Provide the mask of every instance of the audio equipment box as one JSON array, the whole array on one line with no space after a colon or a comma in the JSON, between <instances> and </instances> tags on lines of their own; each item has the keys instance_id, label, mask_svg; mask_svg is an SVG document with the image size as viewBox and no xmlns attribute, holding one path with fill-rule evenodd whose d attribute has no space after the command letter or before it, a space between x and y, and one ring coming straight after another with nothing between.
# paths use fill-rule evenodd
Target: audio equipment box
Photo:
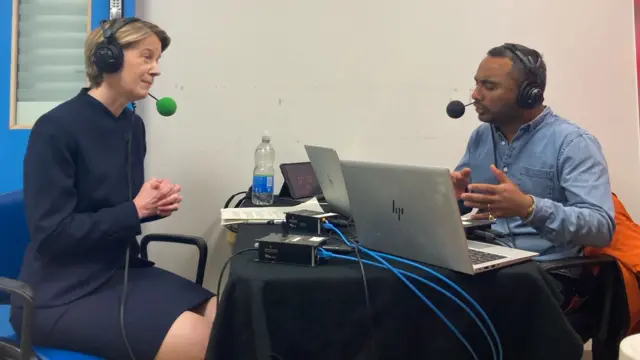
<instances>
[{"instance_id":1,"label":"audio equipment box","mask_svg":"<svg viewBox=\"0 0 640 360\"><path fill-rule=\"evenodd\" d=\"M291 234L273 233L258 239L256 245L258 252L257 260L263 262L289 264L308 266L314 267L326 262L326 259L320 259L318 256L319 249L327 243L329 237L318 235L299 235Z\"/></svg>"},{"instance_id":2,"label":"audio equipment box","mask_svg":"<svg viewBox=\"0 0 640 360\"><path fill-rule=\"evenodd\" d=\"M338 220L339 214L307 210L298 210L300 211L285 212L285 221L283 225L283 231L302 233L317 234L327 234L330 232L322 226L325 220Z\"/></svg>"}]
</instances>

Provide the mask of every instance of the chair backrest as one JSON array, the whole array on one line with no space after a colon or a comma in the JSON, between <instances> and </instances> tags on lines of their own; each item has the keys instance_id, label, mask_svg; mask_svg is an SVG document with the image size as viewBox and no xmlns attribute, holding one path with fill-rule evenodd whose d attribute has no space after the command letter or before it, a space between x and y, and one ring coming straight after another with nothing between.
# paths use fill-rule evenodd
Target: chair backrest
<instances>
[{"instance_id":1,"label":"chair backrest","mask_svg":"<svg viewBox=\"0 0 640 360\"><path fill-rule=\"evenodd\" d=\"M0 194L0 277L6 277L16 279L19 273L25 250L29 241L29 234L26 222L24 207L23 192L20 190Z\"/></svg>"},{"instance_id":2,"label":"chair backrest","mask_svg":"<svg viewBox=\"0 0 640 360\"><path fill-rule=\"evenodd\" d=\"M616 228L611 241L610 245L603 249L601 251L622 261L629 270L635 273L640 273L640 225L635 222L622 203L616 195L612 193L615 213L615 220ZM595 250L589 249L590 252L595 252Z\"/></svg>"}]
</instances>

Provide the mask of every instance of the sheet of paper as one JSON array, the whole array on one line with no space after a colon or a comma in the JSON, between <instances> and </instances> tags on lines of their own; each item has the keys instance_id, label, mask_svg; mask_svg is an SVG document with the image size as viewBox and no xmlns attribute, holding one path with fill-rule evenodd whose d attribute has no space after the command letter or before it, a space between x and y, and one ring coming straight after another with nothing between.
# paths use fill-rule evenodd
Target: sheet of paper
<instances>
[{"instance_id":1,"label":"sheet of paper","mask_svg":"<svg viewBox=\"0 0 640 360\"><path fill-rule=\"evenodd\" d=\"M476 214L478 211L477 207L476 209L475 207L472 211L466 214L461 216L461 220L463 221L467 221L471 220L472 215Z\"/></svg>"},{"instance_id":2,"label":"sheet of paper","mask_svg":"<svg viewBox=\"0 0 640 360\"><path fill-rule=\"evenodd\" d=\"M226 225L242 223L266 223L271 221L276 222L283 221L285 218L285 213L291 211L303 210L320 211L324 211L318 201L316 197L304 203L295 206L287 207L254 207L221 209L221 224Z\"/></svg>"}]
</instances>

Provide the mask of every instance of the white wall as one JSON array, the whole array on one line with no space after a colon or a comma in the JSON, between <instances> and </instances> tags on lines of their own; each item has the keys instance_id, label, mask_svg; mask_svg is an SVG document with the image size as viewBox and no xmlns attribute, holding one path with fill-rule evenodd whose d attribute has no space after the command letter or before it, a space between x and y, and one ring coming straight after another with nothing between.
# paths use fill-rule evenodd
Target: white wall
<instances>
[{"instance_id":1,"label":"white wall","mask_svg":"<svg viewBox=\"0 0 640 360\"><path fill-rule=\"evenodd\" d=\"M640 219L640 194L633 185L640 177L639 128L632 1L594 2L542 0L526 2L507 0L410 1L362 0L340 1L258 0L184 1L182 7L172 0L137 0L137 15L164 27L174 41L161 60L163 74L152 88L155 96L173 96L179 105L177 114L167 120L156 114L151 101L141 103L139 109L146 121L148 139L147 176L165 177L184 186L182 210L171 218L147 227L147 231L172 231L205 236L211 249L206 284L214 287L222 263L230 253L219 225L219 209L231 193L247 189L250 183L254 150L264 129L271 133L279 162L305 161L304 142L336 147L341 157L454 167L462 153L470 132L479 124L472 111L460 120L447 119L444 109L450 99L468 100L477 66L489 48L507 41L525 44L544 53L549 70L547 103L556 111L588 129L600 139L609 162L613 186L634 217ZM192 278L196 254L177 247L164 246L151 254L162 266Z\"/></svg>"}]
</instances>

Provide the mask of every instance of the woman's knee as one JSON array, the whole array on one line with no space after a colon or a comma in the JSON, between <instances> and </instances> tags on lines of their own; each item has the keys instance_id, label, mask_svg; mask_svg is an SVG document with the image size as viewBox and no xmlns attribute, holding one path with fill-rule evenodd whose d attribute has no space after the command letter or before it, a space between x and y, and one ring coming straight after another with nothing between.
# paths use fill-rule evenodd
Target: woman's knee
<instances>
[{"instance_id":1,"label":"woman's knee","mask_svg":"<svg viewBox=\"0 0 640 360\"><path fill-rule=\"evenodd\" d=\"M188 311L184 311L175 321L167 333L163 341L155 358L156 360L173 359L182 359L186 360L197 359L204 359L210 336L212 324L207 320L198 314Z\"/></svg>"},{"instance_id":2,"label":"woman's knee","mask_svg":"<svg viewBox=\"0 0 640 360\"><path fill-rule=\"evenodd\" d=\"M214 296L206 302L193 311L200 315L212 324L213 324L216 315L217 309L217 304L216 297Z\"/></svg>"}]
</instances>

